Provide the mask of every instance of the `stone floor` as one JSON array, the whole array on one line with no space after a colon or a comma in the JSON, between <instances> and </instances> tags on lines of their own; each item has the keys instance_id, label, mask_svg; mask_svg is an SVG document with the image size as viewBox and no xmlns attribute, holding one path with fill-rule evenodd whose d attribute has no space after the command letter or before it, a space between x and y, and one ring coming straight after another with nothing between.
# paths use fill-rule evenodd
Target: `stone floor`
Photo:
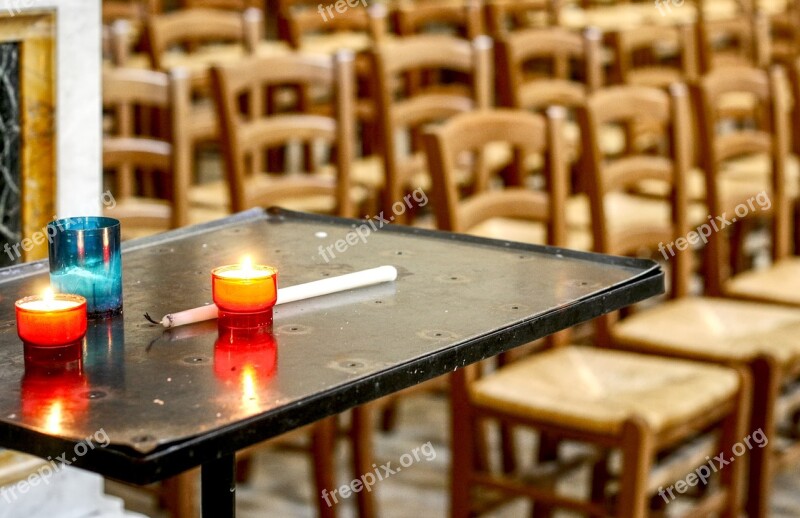
<instances>
[{"instance_id":1,"label":"stone floor","mask_svg":"<svg viewBox=\"0 0 800 518\"><path fill-rule=\"evenodd\" d=\"M448 408L444 399L436 396L419 396L405 400L401 406L399 424L394 433L376 433L376 462L380 464L391 461L395 467L405 453L421 448L419 459L401 472L376 484L374 489L379 507L379 516L387 518L410 518L445 517L447 508L448 467L450 459L448 444ZM309 481L308 456L301 452L270 448L262 450L256 457L256 466L250 483L239 487L237 501L239 518L292 517L302 518L315 516L312 489ZM800 518L800 467L780 474L777 478L773 495L771 518ZM114 483L107 483L107 492L125 498L128 508L154 518L167 518L165 514L156 510L151 498ZM529 516L527 502L518 501L494 512L490 518L520 518ZM340 444L338 483L347 483L352 477L346 467L348 452L345 444ZM339 518L356 517L353 496L336 505ZM584 480L574 480L575 487L584 486ZM679 510L681 505L677 502L667 511ZM431 447L423 447L430 440ZM558 518L570 516L565 513Z\"/></svg>"}]
</instances>

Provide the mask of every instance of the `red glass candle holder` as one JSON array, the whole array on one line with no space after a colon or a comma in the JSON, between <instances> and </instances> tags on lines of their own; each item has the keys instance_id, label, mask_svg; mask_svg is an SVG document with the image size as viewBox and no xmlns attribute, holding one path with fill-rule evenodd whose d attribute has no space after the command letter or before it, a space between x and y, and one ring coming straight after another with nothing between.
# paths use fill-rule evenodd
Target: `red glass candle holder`
<instances>
[{"instance_id":1,"label":"red glass candle holder","mask_svg":"<svg viewBox=\"0 0 800 518\"><path fill-rule=\"evenodd\" d=\"M217 268L212 271L212 294L214 302L222 312L237 313L256 313L265 311L273 307L277 300L277 271L274 267L259 265L252 266L230 265Z\"/></svg>"},{"instance_id":2,"label":"red glass candle holder","mask_svg":"<svg viewBox=\"0 0 800 518\"><path fill-rule=\"evenodd\" d=\"M28 297L18 300L15 305L17 329L19 337L26 343L42 347L64 346L80 340L85 336L87 328L87 303L85 298L76 295L56 294L51 297L37 296Z\"/></svg>"},{"instance_id":3,"label":"red glass candle holder","mask_svg":"<svg viewBox=\"0 0 800 518\"><path fill-rule=\"evenodd\" d=\"M224 328L231 333L241 331L243 337L253 333L264 332L272 332L274 319L273 307L266 310L254 313L232 312L221 310L218 313L218 327L221 333Z\"/></svg>"}]
</instances>

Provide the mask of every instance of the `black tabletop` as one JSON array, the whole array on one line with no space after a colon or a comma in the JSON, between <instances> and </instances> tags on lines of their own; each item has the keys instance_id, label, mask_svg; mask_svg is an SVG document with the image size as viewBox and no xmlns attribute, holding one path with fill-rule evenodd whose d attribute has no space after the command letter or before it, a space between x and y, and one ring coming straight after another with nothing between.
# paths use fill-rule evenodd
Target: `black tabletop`
<instances>
[{"instance_id":1,"label":"black tabletop","mask_svg":"<svg viewBox=\"0 0 800 518\"><path fill-rule=\"evenodd\" d=\"M253 210L216 222L126 244L124 251L124 316L90 324L78 367L51 379L25 367L23 348L14 326L14 300L40 292L49 282L46 261L0 270L0 445L47 458L74 451L88 436L111 441L69 461L77 466L133 483L149 483L354 406L413 385L662 292L664 275L656 263L392 226L373 232L365 239L328 249L362 222L273 210ZM245 255L279 269L279 285L287 286L383 265L396 266L399 278L392 283L280 306L275 309L274 339L239 350L218 345L215 321L166 331L144 321L144 312L159 316L211 302L210 269L237 262Z\"/></svg>"}]
</instances>

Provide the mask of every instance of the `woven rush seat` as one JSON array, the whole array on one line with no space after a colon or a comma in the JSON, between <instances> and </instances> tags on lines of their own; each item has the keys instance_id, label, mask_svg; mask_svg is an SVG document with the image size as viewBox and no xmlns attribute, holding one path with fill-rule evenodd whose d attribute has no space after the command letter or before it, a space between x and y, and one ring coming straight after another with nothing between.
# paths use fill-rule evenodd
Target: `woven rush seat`
<instances>
[{"instance_id":1,"label":"woven rush seat","mask_svg":"<svg viewBox=\"0 0 800 518\"><path fill-rule=\"evenodd\" d=\"M554 349L517 362L479 380L470 387L470 396L475 404L524 418L543 420L570 428L588 429L601 434L618 434L625 421L635 416L643 419L655 433L685 422L730 398L738 389L739 383L736 372L727 368L694 362L662 358L580 346L568 346Z\"/></svg>"},{"instance_id":2,"label":"woven rush seat","mask_svg":"<svg viewBox=\"0 0 800 518\"><path fill-rule=\"evenodd\" d=\"M218 180L197 185L190 188L189 197L191 209L209 209L214 210L224 215L230 213L230 199L229 188L226 180ZM382 183L382 163L376 158L371 157L354 161L352 167L351 182L356 185L353 190L354 200L358 203L367 198L367 192L360 185L371 187ZM330 213L335 207L335 201L327 197L321 196L314 200L308 200L304 202L292 203L292 207L296 209L322 213ZM261 174L251 179L253 189L265 188L271 186L277 181L288 176L273 174ZM333 180L335 173L335 168L326 166L321 169L319 173L310 175L310 177L329 178ZM289 204L284 207L289 209Z\"/></svg>"},{"instance_id":3,"label":"woven rush seat","mask_svg":"<svg viewBox=\"0 0 800 518\"><path fill-rule=\"evenodd\" d=\"M671 215L671 210L669 202L662 200L619 192L611 192L606 195L607 223L610 227L610 233L616 234L633 225L656 226L663 226L663 221L670 221ZM571 228L591 228L590 204L588 196L580 194L571 197L567 200L566 211L567 224ZM694 203L689 205L689 223L696 226L707 221L707 210L703 204Z\"/></svg>"},{"instance_id":4,"label":"woven rush seat","mask_svg":"<svg viewBox=\"0 0 800 518\"><path fill-rule=\"evenodd\" d=\"M191 207L202 207L211 208L228 209L229 205L229 195L227 182L224 180L207 182L189 187L188 195L189 202Z\"/></svg>"},{"instance_id":5,"label":"woven rush seat","mask_svg":"<svg viewBox=\"0 0 800 518\"><path fill-rule=\"evenodd\" d=\"M469 229L469 234L481 237L533 244L545 244L547 240L547 229L543 223L507 218L494 218L484 221ZM567 233L567 240L566 247L575 250L590 251L592 244L592 237L589 229L569 229Z\"/></svg>"},{"instance_id":6,"label":"woven rush seat","mask_svg":"<svg viewBox=\"0 0 800 518\"><path fill-rule=\"evenodd\" d=\"M706 297L698 298L689 297L668 302L629 317L614 326L612 332L614 343L624 347L629 346L639 351L649 351L667 355L671 353L719 361L737 360L746 362L760 355L767 355L775 358L782 366L800 360L800 310L759 303Z\"/></svg>"},{"instance_id":7,"label":"woven rush seat","mask_svg":"<svg viewBox=\"0 0 800 518\"><path fill-rule=\"evenodd\" d=\"M121 228L121 236L123 240L127 240L145 237L165 232L171 229L169 224L172 205L168 200L158 200L134 197L118 201L114 208L103 210L106 216L126 221ZM205 207L189 208L188 215L188 225L195 225L210 222L224 217L228 214L227 210L216 209Z\"/></svg>"},{"instance_id":8,"label":"woven rush seat","mask_svg":"<svg viewBox=\"0 0 800 518\"><path fill-rule=\"evenodd\" d=\"M736 204L743 202L761 191L770 191L769 180L770 169L769 158L763 154L757 154L729 162L722 167L723 171L719 186L721 190L721 195L725 201L723 205L733 210ZM704 171L695 168L690 171L687 178L687 185L689 200L702 201L706 199ZM800 190L800 163L795 155L789 155L786 168L788 195L792 198L797 198ZM663 183L649 180L641 181L638 193L661 198L665 197L668 189Z\"/></svg>"},{"instance_id":9,"label":"woven rush seat","mask_svg":"<svg viewBox=\"0 0 800 518\"><path fill-rule=\"evenodd\" d=\"M789 257L771 265L768 269L748 271L737 275L725 283L723 287L725 293L734 297L775 302L790 305L800 306L800 258L794 257Z\"/></svg>"}]
</instances>

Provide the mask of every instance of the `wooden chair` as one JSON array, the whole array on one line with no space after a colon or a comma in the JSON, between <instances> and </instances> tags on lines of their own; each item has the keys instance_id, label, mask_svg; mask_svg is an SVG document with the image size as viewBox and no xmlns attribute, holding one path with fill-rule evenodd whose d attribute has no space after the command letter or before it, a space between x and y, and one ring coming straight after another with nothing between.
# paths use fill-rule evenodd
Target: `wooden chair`
<instances>
[{"instance_id":1,"label":"wooden chair","mask_svg":"<svg viewBox=\"0 0 800 518\"><path fill-rule=\"evenodd\" d=\"M761 301L782 303L800 307L800 300L796 288L800 288L797 276L800 272L800 262L792 255L792 199L798 193L797 177L789 179L788 170L790 140L789 121L790 100L787 93L785 76L781 67L769 75L758 69L739 69L708 74L696 87L697 105L700 117L707 196L710 214L721 214L725 212L738 219L753 218L769 219L771 223L772 266L735 275L728 263L726 251L729 247L727 231L717 232L710 236L708 246L710 266L706 278L707 293L714 296L722 295ZM759 98L764 124L744 129L735 128L721 132L717 107L727 93L748 92ZM735 193L725 192L720 180L726 176L741 175L744 185ZM737 166L737 160L752 158L754 156L766 157L765 167L752 167L752 161L745 162L751 167L729 169ZM758 204L754 203L758 194Z\"/></svg>"},{"instance_id":2,"label":"wooden chair","mask_svg":"<svg viewBox=\"0 0 800 518\"><path fill-rule=\"evenodd\" d=\"M226 42L242 46L244 55L253 54L261 38L263 20L261 11L257 9L248 9L241 13L219 9L193 8L150 17L147 26L149 54L153 68L160 69L169 65L168 51L176 45L190 53L201 50L204 44ZM191 142L193 180L189 190L190 205L198 211L212 211L224 214L230 210L227 195L228 189L225 182L219 181L200 184L194 181L195 164L194 159L196 150L209 143L216 145L219 139L219 122L210 90L210 78L207 66L192 70L192 106L183 123L184 130Z\"/></svg>"},{"instance_id":3,"label":"wooden chair","mask_svg":"<svg viewBox=\"0 0 800 518\"><path fill-rule=\"evenodd\" d=\"M377 99L384 166L386 177L383 193L383 207L385 214L393 214L392 205L401 200L404 193L429 186L424 157L413 134L425 126L441 121L455 114L478 108L487 108L491 103L491 40L482 36L472 42L444 35L418 35L376 45L372 53L377 82ZM406 72L425 71L458 71L470 76L470 85L428 85L423 89L412 92L399 87ZM397 139L397 130L405 130L411 135L408 150L400 150ZM408 212L396 217L395 221L405 222Z\"/></svg>"},{"instance_id":4,"label":"wooden chair","mask_svg":"<svg viewBox=\"0 0 800 518\"><path fill-rule=\"evenodd\" d=\"M348 8L344 13L336 13L331 17L318 9L318 5L292 5L285 6L281 17L286 20L287 32L287 41L292 47L297 49L302 48L304 40L307 36L314 34L334 35L338 33L366 33L373 41L382 39L386 31L385 22L380 16L384 13L375 13L375 11L384 11L385 7L381 5L372 5L366 8L360 5Z\"/></svg>"},{"instance_id":5,"label":"wooden chair","mask_svg":"<svg viewBox=\"0 0 800 518\"><path fill-rule=\"evenodd\" d=\"M573 193L585 192L585 187L581 185L583 175L582 154L580 141L582 130L575 118L575 109L584 105L589 95L603 85L603 71L601 59L601 36L598 30L590 28L580 33L561 28L527 29L506 34L497 41L498 79L500 104L504 106L539 112L551 106L567 107L570 117L564 125L567 150L567 159L573 168L571 189ZM568 202L568 225L570 229L571 243L581 249L591 248L591 237L579 234L589 234L588 202L585 197L577 199L571 198ZM613 129L603 132L602 149L612 153L620 153L624 146L624 134Z\"/></svg>"},{"instance_id":6,"label":"wooden chair","mask_svg":"<svg viewBox=\"0 0 800 518\"><path fill-rule=\"evenodd\" d=\"M800 347L794 337L800 327L800 310L762 303L707 297L682 297L649 310L638 312L615 325L611 332L615 346L626 349L743 367L749 371L754 383L748 430L761 430L770 440L764 447L750 451L748 498L746 508L749 517L767 517L771 478L774 468L797 459L797 448L792 449L777 462L773 457L778 436L776 421L780 414L791 413L798 405L789 397L779 400L781 388L793 383L800 375ZM768 106L769 119L785 119L788 106L778 90L782 81L780 70L739 69L715 72L703 78L695 88L697 99L709 106L711 100L728 91L749 90ZM707 166L719 171L711 162L717 162L738 152L763 150L768 138L778 150L787 146L782 131L772 135L750 131L757 138L745 140L743 135L729 139L716 139L715 149ZM718 221L710 221L683 237L683 242L675 241L676 250L671 245L666 247L677 259L691 242L699 243L701 234L708 234L710 257L720 260L719 241L728 229L712 228ZM730 208L716 186L720 174L708 174L708 202L714 216L726 217ZM705 115L701 131L711 139L713 134L707 126L711 119ZM786 246L786 237L779 234L775 239L778 249ZM784 210L778 205L772 209L777 216ZM716 283L713 274L707 281L711 287ZM781 199L781 188L771 195Z\"/></svg>"},{"instance_id":7,"label":"wooden chair","mask_svg":"<svg viewBox=\"0 0 800 518\"><path fill-rule=\"evenodd\" d=\"M565 239L564 232L563 212L550 207L550 203L564 206L568 189L566 178L563 144L558 119L564 117L552 109L548 127L543 117L526 112L507 109L490 109L467 112L455 116L441 126L429 130L425 135L425 149L431 174L434 197L439 203L434 204L438 229L466 233L476 225L490 218L507 216L515 218L544 221L554 236L553 241L563 243ZM544 192L537 192L522 186L497 189L492 189L492 180L484 169L471 169L473 189L465 199L459 191L459 179L466 155L474 164L486 145L499 141L508 142L513 148L525 152L545 153L549 170L545 176L551 184Z\"/></svg>"},{"instance_id":8,"label":"wooden chair","mask_svg":"<svg viewBox=\"0 0 800 518\"><path fill-rule=\"evenodd\" d=\"M104 58L109 59L114 66L124 66L127 61L127 57L135 50L142 46L142 37L146 16L160 12L160 5L153 1L145 2L134 0L117 0L111 1L107 0L102 3L102 28L103 40L102 45Z\"/></svg>"},{"instance_id":9,"label":"wooden chair","mask_svg":"<svg viewBox=\"0 0 800 518\"><path fill-rule=\"evenodd\" d=\"M705 12L704 1L699 1L696 24L699 68L702 75L717 67L742 65L764 67L770 62L770 54L769 19L761 12L744 9L734 17L722 19L709 19Z\"/></svg>"},{"instance_id":10,"label":"wooden chair","mask_svg":"<svg viewBox=\"0 0 800 518\"><path fill-rule=\"evenodd\" d=\"M783 64L785 66L790 67L800 51L800 4L795 0L788 0L783 11L771 14L769 18L769 22L771 62Z\"/></svg>"},{"instance_id":11,"label":"wooden chair","mask_svg":"<svg viewBox=\"0 0 800 518\"><path fill-rule=\"evenodd\" d=\"M114 21L119 19L136 20L140 21L144 18L146 14L152 14L160 11L153 1L145 2L138 0L103 0L102 5L102 20L104 25L108 25Z\"/></svg>"},{"instance_id":12,"label":"wooden chair","mask_svg":"<svg viewBox=\"0 0 800 518\"><path fill-rule=\"evenodd\" d=\"M560 28L520 30L506 35L497 40L498 79L500 105L522 109L540 111L552 105L557 105L574 108L584 103L587 95L601 87L603 82L600 33L593 29L587 29L582 34ZM572 68L572 62L577 62L579 66ZM578 74L579 80L574 79L574 74Z\"/></svg>"},{"instance_id":13,"label":"wooden chair","mask_svg":"<svg viewBox=\"0 0 800 518\"><path fill-rule=\"evenodd\" d=\"M697 33L692 25L685 24L670 26L649 24L637 27L619 30L608 35L608 40L614 56L612 63L612 82L619 84L632 84L667 89L674 83L692 81L698 78L697 47L695 41ZM689 198L693 201L704 201L703 180L703 172L695 167L689 174L687 181L689 188ZM641 127L631 130L635 132L627 138L634 138L637 133L644 139L653 128ZM692 149L692 165L696 165L699 154L699 142ZM669 191L662 185L652 193L659 197L665 197ZM691 140L697 142L693 136L696 132L696 124L692 123L689 129Z\"/></svg>"},{"instance_id":14,"label":"wooden chair","mask_svg":"<svg viewBox=\"0 0 800 518\"><path fill-rule=\"evenodd\" d=\"M677 26L649 25L619 30L610 34L610 45L615 56L612 62L613 74L613 81L620 84L633 84L665 88L676 82L694 81L698 76L697 53L695 42L696 33L691 25L684 24Z\"/></svg>"},{"instance_id":15,"label":"wooden chair","mask_svg":"<svg viewBox=\"0 0 800 518\"><path fill-rule=\"evenodd\" d=\"M483 15L480 1L472 0L448 1L450 0L424 1L404 0L398 2L394 10L394 16L397 33L402 36L408 36L440 31L448 29L457 36L472 40L484 34Z\"/></svg>"},{"instance_id":16,"label":"wooden chair","mask_svg":"<svg viewBox=\"0 0 800 518\"><path fill-rule=\"evenodd\" d=\"M114 128L103 138L103 169L113 174L116 207L108 210L108 215L121 220L127 237L149 234L188 225L190 220L187 199L187 192L190 176L187 138L180 130L190 104L188 74L177 69L170 74L154 71L119 68L105 71L103 75L103 108L110 112ZM139 108L157 109L168 118L170 134L167 140L143 133L135 117ZM161 185L168 199L157 197L156 192Z\"/></svg>"},{"instance_id":17,"label":"wooden chair","mask_svg":"<svg viewBox=\"0 0 800 518\"><path fill-rule=\"evenodd\" d=\"M595 516L646 517L650 497L658 498L659 490L706 461L696 456L664 473L652 470L663 452L669 452L707 430L717 430L719 451L728 451L744 431L744 406L749 380L743 373L717 367L578 346L556 346L483 375L479 365L459 369L452 374L452 470L451 517L467 517L496 503L496 498L480 500L477 488L485 489L491 498L496 494L528 498L534 502L533 516L550 516L555 507ZM485 459L482 428L489 421L540 431L538 461L530 478L520 469L491 469ZM544 192L523 194L512 204L513 192L497 207L503 213L532 218L548 225L548 244L562 246L565 234L563 208L567 193L566 167L549 170L550 185ZM427 142L436 171L436 195L455 200L452 177L446 178L461 151L476 146L484 134L468 124L483 114L468 114L456 117L434 131ZM601 93L591 99L589 108L611 108L616 116L631 116L647 107L669 121L675 141L686 124L688 112L686 95L671 102L665 93L636 91ZM557 155L562 133L551 114L549 129L540 115L524 114L531 122L524 124L510 116L500 124L481 121L488 138L504 138L525 146L552 146L548 153ZM737 467L721 474L722 490L701 499L693 515L717 511L728 517L736 515L741 474ZM470 225L492 214L500 193L492 193L437 211L445 225ZM593 470L591 497L587 500L556 493L556 482L587 463ZM616 189L643 176L672 177L673 169L623 170L612 180ZM580 462L559 457L558 445L567 439L591 445L590 453ZM623 453L616 498L611 494L605 462L611 449ZM664 395L674 393L679 378L680 404ZM680 174L680 165L675 165L675 176ZM546 163L560 163L553 156Z\"/></svg>"},{"instance_id":18,"label":"wooden chair","mask_svg":"<svg viewBox=\"0 0 800 518\"><path fill-rule=\"evenodd\" d=\"M264 0L181 0L181 9L187 9L200 8L217 9L237 11L243 11L249 8L256 8L263 9L264 5Z\"/></svg>"},{"instance_id":19,"label":"wooden chair","mask_svg":"<svg viewBox=\"0 0 800 518\"><path fill-rule=\"evenodd\" d=\"M366 50L376 42L385 40L387 28L387 8L382 4L374 4L364 7L360 4L342 13L335 13L335 18L323 17L320 13L318 4L290 3L284 7L286 12L281 16L288 28L288 42L292 48L317 54L322 49L347 49L356 52L356 64L357 91L356 110L358 126L357 133L364 159L354 164L354 180L377 192L383 184L383 173L377 142L378 125L375 98L376 85L372 63ZM313 92L300 91L298 95L305 96L302 101L307 107L314 104ZM323 101L314 108L329 113L330 105Z\"/></svg>"},{"instance_id":20,"label":"wooden chair","mask_svg":"<svg viewBox=\"0 0 800 518\"><path fill-rule=\"evenodd\" d=\"M307 56L296 54L273 58L251 58L240 63L215 66L212 70L213 85L221 122L222 145L229 188L231 210L235 212L258 206L282 205L288 207L354 217L356 204L350 180L350 170L354 147L354 97L353 54L342 51L332 59L324 56ZM267 150L284 148L291 142L311 143L321 140L334 147L336 171L334 175L304 174L267 175L263 171L264 155ZM265 96L268 87L288 85L325 85L333 92L335 116L328 116L303 113L268 114ZM243 97L247 99L244 112L241 101Z\"/></svg>"},{"instance_id":21,"label":"wooden chair","mask_svg":"<svg viewBox=\"0 0 800 518\"><path fill-rule=\"evenodd\" d=\"M485 5L488 32L493 38L498 38L510 32L536 27L559 26L559 12L560 8L558 0L488 0Z\"/></svg>"},{"instance_id":22,"label":"wooden chair","mask_svg":"<svg viewBox=\"0 0 800 518\"><path fill-rule=\"evenodd\" d=\"M218 9L194 8L171 12L149 17L147 25L148 47L152 68L158 70L165 69L165 53L175 46L181 46L185 51L195 49L204 44L225 42L242 44L248 51L253 52L261 38L263 17L259 10L248 9L242 13L230 12Z\"/></svg>"},{"instance_id":23,"label":"wooden chair","mask_svg":"<svg viewBox=\"0 0 800 518\"><path fill-rule=\"evenodd\" d=\"M543 130L545 123L542 117L522 111L498 109L467 112L454 117L441 130L433 129L425 135L425 148L431 173L437 228L449 231L542 244L547 243L547 235L563 232L566 226L562 220L565 216L563 211L549 209L548 203L559 203L563 208L569 188L564 173L566 166L563 145L563 134L557 138ZM489 176L493 171L480 167L479 157L485 153L487 144L503 142L509 145L516 156L527 156L533 153L543 155L542 163L547 164L544 176L549 183L545 191L536 191L523 186L507 187ZM463 196L459 188L466 167L473 187L467 196ZM561 131L561 115L552 115L555 131ZM557 235L557 241L564 244L567 240L565 235ZM556 220L551 221L545 216L551 213Z\"/></svg>"}]
</instances>

